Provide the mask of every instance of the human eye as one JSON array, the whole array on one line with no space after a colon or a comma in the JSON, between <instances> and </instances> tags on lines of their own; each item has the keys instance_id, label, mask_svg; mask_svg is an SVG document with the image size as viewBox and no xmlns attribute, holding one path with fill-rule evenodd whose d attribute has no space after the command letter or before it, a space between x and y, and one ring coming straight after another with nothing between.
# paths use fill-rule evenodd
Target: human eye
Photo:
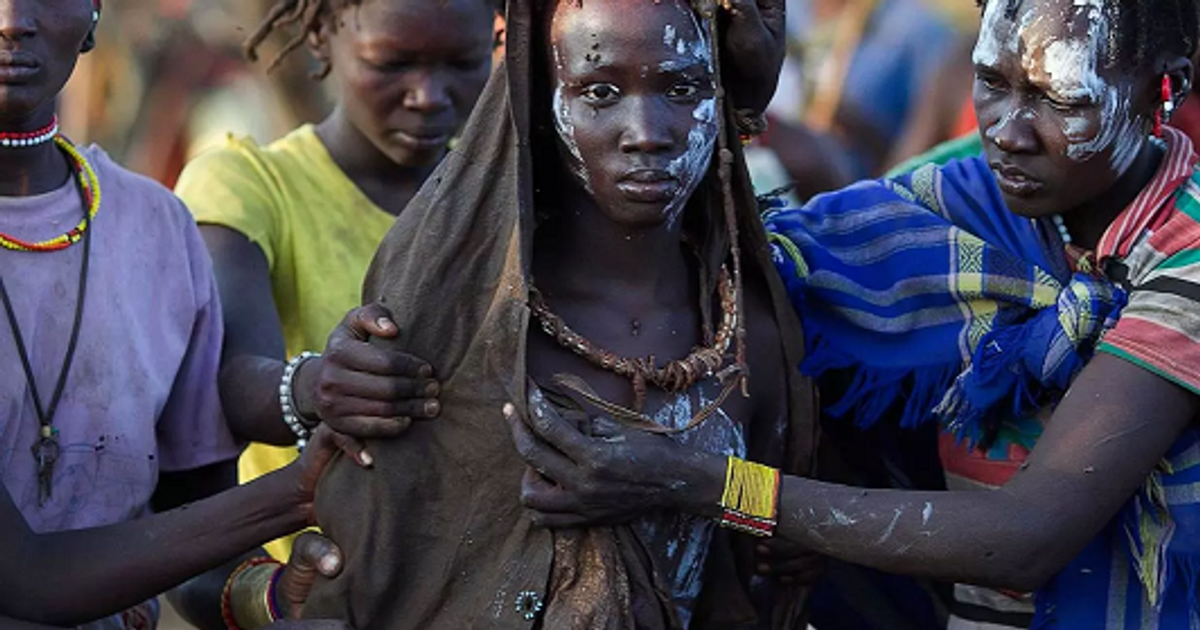
<instances>
[{"instance_id":1,"label":"human eye","mask_svg":"<svg viewBox=\"0 0 1200 630\"><path fill-rule=\"evenodd\" d=\"M580 93L583 100L589 104L595 106L604 106L614 104L620 97L620 91L618 87L610 83L592 83L583 87Z\"/></svg>"},{"instance_id":2,"label":"human eye","mask_svg":"<svg viewBox=\"0 0 1200 630\"><path fill-rule=\"evenodd\" d=\"M1071 101L1056 97L1050 94L1046 94L1041 98L1049 107L1058 112L1069 113L1088 106L1090 103L1078 101Z\"/></svg>"},{"instance_id":3,"label":"human eye","mask_svg":"<svg viewBox=\"0 0 1200 630\"><path fill-rule=\"evenodd\" d=\"M985 88L991 91L1001 91L1005 89L1006 85L1002 78L992 71L988 69L981 68L977 68L975 74L976 81Z\"/></svg>"},{"instance_id":4,"label":"human eye","mask_svg":"<svg viewBox=\"0 0 1200 630\"><path fill-rule=\"evenodd\" d=\"M676 100L683 100L688 101L693 100L699 96L702 88L697 83L691 82L682 82L674 84L667 92L667 97Z\"/></svg>"},{"instance_id":5,"label":"human eye","mask_svg":"<svg viewBox=\"0 0 1200 630\"><path fill-rule=\"evenodd\" d=\"M409 68L412 64L411 60L403 58L376 58L364 57L363 60L366 64L377 71L386 72L396 72L403 71Z\"/></svg>"}]
</instances>

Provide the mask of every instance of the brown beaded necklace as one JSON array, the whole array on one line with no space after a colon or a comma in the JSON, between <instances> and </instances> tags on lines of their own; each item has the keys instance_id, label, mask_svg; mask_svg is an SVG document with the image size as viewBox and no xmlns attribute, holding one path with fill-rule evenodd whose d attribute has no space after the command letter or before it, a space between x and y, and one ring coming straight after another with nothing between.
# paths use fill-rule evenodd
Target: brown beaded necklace
<instances>
[{"instance_id":1,"label":"brown beaded necklace","mask_svg":"<svg viewBox=\"0 0 1200 630\"><path fill-rule=\"evenodd\" d=\"M736 287L727 269L722 267L718 282L722 321L710 344L694 348L687 357L671 361L659 368L655 356L630 358L620 356L606 349L601 348L570 328L563 319L551 311L539 291L531 287L529 304L532 314L539 322L543 331L562 347L585 359L595 366L631 380L634 394L634 409L630 412L610 403L600 401L575 378L558 379L560 384L568 386L611 413L643 423L649 420L642 412L645 405L648 383L671 394L685 392L702 379L716 376L724 383L728 380L727 391L723 392L716 404L723 402L738 381L728 379L730 370L721 370L727 361L727 353L737 330L737 313L738 297ZM715 410L710 408L685 428L692 428Z\"/></svg>"}]
</instances>

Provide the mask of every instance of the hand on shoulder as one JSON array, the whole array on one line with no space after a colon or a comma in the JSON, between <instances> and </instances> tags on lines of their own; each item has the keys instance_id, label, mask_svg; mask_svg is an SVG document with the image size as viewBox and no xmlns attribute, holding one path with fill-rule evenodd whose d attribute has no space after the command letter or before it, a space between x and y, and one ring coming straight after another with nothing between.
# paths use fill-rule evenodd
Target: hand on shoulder
<instances>
[{"instance_id":1,"label":"hand on shoulder","mask_svg":"<svg viewBox=\"0 0 1200 630\"><path fill-rule=\"evenodd\" d=\"M387 308L378 303L353 309L330 336L324 354L304 366L298 374L297 403L303 415L314 414L335 431L358 438L390 438L404 434L415 420L436 418L441 410L439 400L440 386L429 363L410 354L382 345L371 343L371 339L395 339L400 333Z\"/></svg>"}]
</instances>

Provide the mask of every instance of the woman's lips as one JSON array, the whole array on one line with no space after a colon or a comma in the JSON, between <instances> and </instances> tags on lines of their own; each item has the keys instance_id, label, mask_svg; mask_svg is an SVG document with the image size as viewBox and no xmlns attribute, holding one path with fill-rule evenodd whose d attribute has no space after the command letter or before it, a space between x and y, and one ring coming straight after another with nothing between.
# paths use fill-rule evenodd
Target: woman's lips
<instances>
[{"instance_id":1,"label":"woman's lips","mask_svg":"<svg viewBox=\"0 0 1200 630\"><path fill-rule=\"evenodd\" d=\"M672 201L678 189L678 180L667 171L658 169L639 169L625 174L617 183L618 190L629 200L642 203L666 203Z\"/></svg>"},{"instance_id":2,"label":"woman's lips","mask_svg":"<svg viewBox=\"0 0 1200 630\"><path fill-rule=\"evenodd\" d=\"M34 55L20 51L0 51L0 83L21 83L31 79L40 71L40 63Z\"/></svg>"},{"instance_id":3,"label":"woman's lips","mask_svg":"<svg viewBox=\"0 0 1200 630\"><path fill-rule=\"evenodd\" d=\"M395 130L392 135L397 140L402 144L411 150L420 151L436 150L445 147L449 142L452 136L452 132L430 131L422 131L412 132L401 130Z\"/></svg>"},{"instance_id":4,"label":"woman's lips","mask_svg":"<svg viewBox=\"0 0 1200 630\"><path fill-rule=\"evenodd\" d=\"M1015 197L1027 197L1035 194L1045 187L1043 183L1018 167L999 162L992 162L989 166L1001 191Z\"/></svg>"}]
</instances>

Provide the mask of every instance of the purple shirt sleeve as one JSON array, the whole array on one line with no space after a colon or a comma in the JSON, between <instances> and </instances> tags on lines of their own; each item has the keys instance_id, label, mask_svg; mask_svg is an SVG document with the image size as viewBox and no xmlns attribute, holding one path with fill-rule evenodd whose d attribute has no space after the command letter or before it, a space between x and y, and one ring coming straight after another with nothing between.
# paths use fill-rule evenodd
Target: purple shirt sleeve
<instances>
[{"instance_id":1,"label":"purple shirt sleeve","mask_svg":"<svg viewBox=\"0 0 1200 630\"><path fill-rule=\"evenodd\" d=\"M188 470L236 458L242 449L231 433L222 412L218 388L218 375L220 367L223 333L220 301L212 272L212 264L194 223L186 236L187 247L197 308L189 345L156 428L161 470L165 472Z\"/></svg>"}]
</instances>

